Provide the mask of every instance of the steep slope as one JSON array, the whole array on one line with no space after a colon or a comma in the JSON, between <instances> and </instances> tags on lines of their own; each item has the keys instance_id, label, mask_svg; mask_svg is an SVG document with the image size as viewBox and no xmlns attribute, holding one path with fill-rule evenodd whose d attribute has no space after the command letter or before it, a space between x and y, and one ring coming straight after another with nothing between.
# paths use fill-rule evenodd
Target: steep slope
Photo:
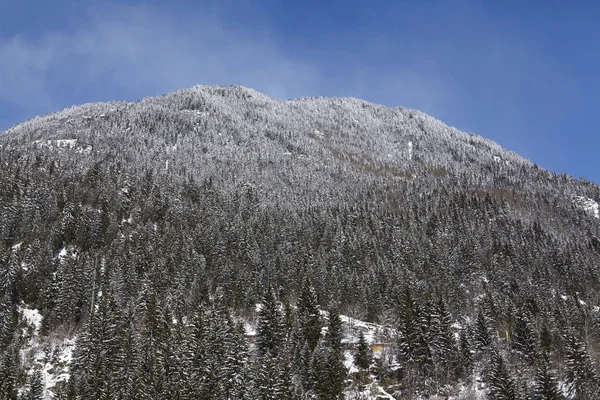
<instances>
[{"instance_id":1,"label":"steep slope","mask_svg":"<svg viewBox=\"0 0 600 400\"><path fill-rule=\"evenodd\" d=\"M246 87L196 87L133 103L87 104L23 122L0 136L0 379L24 390L34 385L34 370L43 369L49 397L55 394L111 398L265 398L264 387L276 398L295 395L331 396L318 377L339 381L340 371L327 371L342 346L323 327L329 322L301 310L308 305L388 327L394 334L383 357L376 357L368 371L354 371L346 388L378 387L396 397L444 396L513 385L521 395L534 390L537 370L543 366L571 393L596 393L598 378L593 367L600 354L600 221L596 217L600 186L549 172L479 136L462 133L419 111L379 106L355 99L310 98L278 102ZM233 321L253 313L271 292L276 303L252 345ZM42 326L30 331L24 310L38 310ZM37 359L54 352L58 363ZM317 336L302 327L313 322ZM571 365L589 365L585 371Z\"/></svg>"}]
</instances>

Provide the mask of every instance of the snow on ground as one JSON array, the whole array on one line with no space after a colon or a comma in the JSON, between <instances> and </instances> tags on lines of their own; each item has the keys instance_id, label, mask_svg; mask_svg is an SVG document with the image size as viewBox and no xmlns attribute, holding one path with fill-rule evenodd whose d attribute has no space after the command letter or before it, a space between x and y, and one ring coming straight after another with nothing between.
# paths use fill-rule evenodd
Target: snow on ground
<instances>
[{"instance_id":1,"label":"snow on ground","mask_svg":"<svg viewBox=\"0 0 600 400\"><path fill-rule=\"evenodd\" d=\"M374 380L372 383L368 385L362 390L349 390L345 391L345 398L349 400L395 400L395 398L378 385Z\"/></svg>"},{"instance_id":2,"label":"snow on ground","mask_svg":"<svg viewBox=\"0 0 600 400\"><path fill-rule=\"evenodd\" d=\"M37 370L41 371L44 388L45 386L43 399L53 399L55 394L53 390L59 382L66 382L70 378L69 369L75 345L75 337L71 338L65 338L53 337L43 338L39 335L42 322L42 317L38 310L27 308L24 304L18 308L20 315L25 327L23 330L23 336L27 339L24 348L20 350L21 364L28 366L27 374L29 375Z\"/></svg>"},{"instance_id":3,"label":"snow on ground","mask_svg":"<svg viewBox=\"0 0 600 400\"><path fill-rule=\"evenodd\" d=\"M600 207L599 203L592 199L586 197L580 196L575 196L574 201L575 205L587 212L596 218L600 219Z\"/></svg>"},{"instance_id":4,"label":"snow on ground","mask_svg":"<svg viewBox=\"0 0 600 400\"><path fill-rule=\"evenodd\" d=\"M346 331L344 339L344 343L358 343L359 337L359 333L362 332L368 344L381 343L386 343L391 335L394 331L390 328L380 325L355 319L351 317L343 315L339 315L344 325Z\"/></svg>"},{"instance_id":5,"label":"snow on ground","mask_svg":"<svg viewBox=\"0 0 600 400\"><path fill-rule=\"evenodd\" d=\"M42 317L37 309L19 308L19 311L22 315L28 325L33 327L33 334L38 335L40 330L42 321Z\"/></svg>"},{"instance_id":6,"label":"snow on ground","mask_svg":"<svg viewBox=\"0 0 600 400\"><path fill-rule=\"evenodd\" d=\"M65 258L69 256L73 259L77 258L77 252L75 247L73 246L68 246L61 249L60 250L58 254L59 261L62 263L64 262Z\"/></svg>"},{"instance_id":7,"label":"snow on ground","mask_svg":"<svg viewBox=\"0 0 600 400\"><path fill-rule=\"evenodd\" d=\"M37 140L32 143L38 147L55 148L61 150L66 149L70 150L74 150L78 153L85 154L89 154L93 148L90 146L83 147L78 144L78 139L56 139L54 140L45 140L47 141Z\"/></svg>"}]
</instances>

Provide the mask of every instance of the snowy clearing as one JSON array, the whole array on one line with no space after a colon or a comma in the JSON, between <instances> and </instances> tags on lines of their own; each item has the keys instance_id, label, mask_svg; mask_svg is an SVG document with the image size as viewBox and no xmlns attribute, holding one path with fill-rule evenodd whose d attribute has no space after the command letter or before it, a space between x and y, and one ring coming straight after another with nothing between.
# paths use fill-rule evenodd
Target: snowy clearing
<instances>
[{"instance_id":1,"label":"snowy clearing","mask_svg":"<svg viewBox=\"0 0 600 400\"><path fill-rule=\"evenodd\" d=\"M595 218L600 219L600 207L599 203L592 199L586 197L580 196L575 196L574 201L575 205L590 214Z\"/></svg>"}]
</instances>

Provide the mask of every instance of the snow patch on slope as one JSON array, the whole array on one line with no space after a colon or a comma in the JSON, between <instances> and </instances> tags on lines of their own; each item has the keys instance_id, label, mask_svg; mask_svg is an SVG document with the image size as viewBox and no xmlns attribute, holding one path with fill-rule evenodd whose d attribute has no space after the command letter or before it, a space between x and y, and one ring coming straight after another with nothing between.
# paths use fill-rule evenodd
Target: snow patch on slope
<instances>
[{"instance_id":1,"label":"snow patch on slope","mask_svg":"<svg viewBox=\"0 0 600 400\"><path fill-rule=\"evenodd\" d=\"M600 207L599 203L592 199L582 196L575 196L573 200L576 206L582 209L596 218L600 220Z\"/></svg>"},{"instance_id":2,"label":"snow patch on slope","mask_svg":"<svg viewBox=\"0 0 600 400\"><path fill-rule=\"evenodd\" d=\"M21 364L30 366L26 373L30 375L37 371L41 372L44 389L43 399L54 399L56 385L62 382L67 382L70 378L69 369L72 359L76 338L42 337L40 333L43 318L37 309L30 309L25 305L21 305L18 310L24 325L23 332L23 336L26 340L25 345L20 351Z\"/></svg>"},{"instance_id":3,"label":"snow patch on slope","mask_svg":"<svg viewBox=\"0 0 600 400\"><path fill-rule=\"evenodd\" d=\"M44 147L50 149L54 148L60 150L73 150L79 153L84 154L88 154L92 151L92 147L90 146L83 147L78 144L78 139L56 139L54 140L48 140L44 141L40 140L36 140L32 143L39 148Z\"/></svg>"}]
</instances>

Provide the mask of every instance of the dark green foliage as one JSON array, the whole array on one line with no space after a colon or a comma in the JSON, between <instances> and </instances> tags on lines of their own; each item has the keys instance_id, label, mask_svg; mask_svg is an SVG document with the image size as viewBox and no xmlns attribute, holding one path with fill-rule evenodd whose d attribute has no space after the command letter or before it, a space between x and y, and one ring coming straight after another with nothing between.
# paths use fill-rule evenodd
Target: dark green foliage
<instances>
[{"instance_id":1,"label":"dark green foliage","mask_svg":"<svg viewBox=\"0 0 600 400\"><path fill-rule=\"evenodd\" d=\"M507 369L504 359L497 353L493 353L491 361L491 369L487 378L489 389L489 396L491 400L519 400L517 389L514 381Z\"/></svg>"},{"instance_id":2,"label":"dark green foliage","mask_svg":"<svg viewBox=\"0 0 600 400\"><path fill-rule=\"evenodd\" d=\"M258 315L257 338L257 347L260 354L264 356L268 354L276 357L279 353L283 344L284 336L284 323L282 311L280 305L276 300L272 290L268 290L263 300L261 308Z\"/></svg>"},{"instance_id":3,"label":"dark green foliage","mask_svg":"<svg viewBox=\"0 0 600 400\"><path fill-rule=\"evenodd\" d=\"M524 314L518 314L515 320L511 340L511 346L524 358L532 364L535 358L536 346L534 333L529 320Z\"/></svg>"},{"instance_id":4,"label":"dark green foliage","mask_svg":"<svg viewBox=\"0 0 600 400\"><path fill-rule=\"evenodd\" d=\"M316 347L320 338L322 325L321 320L317 296L313 286L311 285L310 280L307 279L303 285L298 299L297 310L298 325L300 329L301 339L307 343L309 352L312 353Z\"/></svg>"},{"instance_id":5,"label":"dark green foliage","mask_svg":"<svg viewBox=\"0 0 600 400\"><path fill-rule=\"evenodd\" d=\"M19 311L23 307L39 310L43 317L41 342L68 334L78 337L70 384L62 385L61 398L177 399L296 398L339 395L339 352L331 339L323 337L320 305L336 301L342 314L383 325L388 346L382 382L409 397L445 396L487 367L488 352L497 347L504 356L503 367L522 383L532 382L542 355L579 398L596 396L600 325L597 311L600 282L599 222L584 210L580 196L599 201L600 187L587 181L550 173L478 136L460 133L421 113L400 108L390 109L352 99L311 99L277 102L248 89L199 87L132 104L118 103L78 107L26 122L0 136L0 348L4 393L25 388L32 365L21 365L17 353L29 346L32 332ZM237 319L254 324L256 303L261 303L257 337L245 338ZM73 148L59 144L61 139L78 139ZM463 325L456 340L455 321ZM581 342L564 339L569 332Z\"/></svg>"},{"instance_id":6,"label":"dark green foliage","mask_svg":"<svg viewBox=\"0 0 600 400\"><path fill-rule=\"evenodd\" d=\"M362 329L359 333L359 339L356 351L354 355L354 362L357 367L363 369L367 369L370 367L372 360L372 352L370 347L366 340L362 331Z\"/></svg>"},{"instance_id":7,"label":"dark green foliage","mask_svg":"<svg viewBox=\"0 0 600 400\"><path fill-rule=\"evenodd\" d=\"M489 347L491 343L491 338L490 329L486 318L483 313L484 312L479 311L476 318L474 330L473 335L473 341L475 346L479 351L483 351Z\"/></svg>"},{"instance_id":8,"label":"dark green foliage","mask_svg":"<svg viewBox=\"0 0 600 400\"><path fill-rule=\"evenodd\" d=\"M558 383L556 379L549 370L548 363L544 359L537 368L536 372L535 391L535 400L564 400L564 396L559 388Z\"/></svg>"},{"instance_id":9,"label":"dark green foliage","mask_svg":"<svg viewBox=\"0 0 600 400\"><path fill-rule=\"evenodd\" d=\"M17 400L17 395L18 384L17 379L17 354L13 348L9 347L4 352L0 361L0 400Z\"/></svg>"},{"instance_id":10,"label":"dark green foliage","mask_svg":"<svg viewBox=\"0 0 600 400\"><path fill-rule=\"evenodd\" d=\"M462 377L468 377L471 375L473 367L473 361L472 346L469 333L466 328L460 329L459 338L459 351L457 359L458 363L459 370Z\"/></svg>"},{"instance_id":11,"label":"dark green foliage","mask_svg":"<svg viewBox=\"0 0 600 400\"><path fill-rule=\"evenodd\" d=\"M125 357L123 323L121 312L113 296L108 287L104 285L102 295L98 302L98 308L89 318L85 330L78 339L72 367L74 379L83 397L92 397L99 398L118 391L122 389L122 373L121 369L126 361Z\"/></svg>"},{"instance_id":12,"label":"dark green foliage","mask_svg":"<svg viewBox=\"0 0 600 400\"><path fill-rule=\"evenodd\" d=\"M427 379L433 370L433 362L427 336L428 331L427 320L427 316L423 309L419 304L412 291L407 287L401 296L399 307L398 348L398 358L403 367L404 380L407 386L414 388L421 386L429 386Z\"/></svg>"},{"instance_id":13,"label":"dark green foliage","mask_svg":"<svg viewBox=\"0 0 600 400\"><path fill-rule=\"evenodd\" d=\"M439 380L448 382L455 377L459 369L458 354L458 347L451 327L452 323L450 314L444 301L440 298L432 308L429 332L429 342L432 349L432 357L439 370Z\"/></svg>"},{"instance_id":14,"label":"dark green foliage","mask_svg":"<svg viewBox=\"0 0 600 400\"><path fill-rule=\"evenodd\" d=\"M600 394L600 389L597 372L593 363L588 353L584 342L575 335L569 334L565 340L565 360L567 373L566 376L566 384L575 399L586 399L597 398Z\"/></svg>"},{"instance_id":15,"label":"dark green foliage","mask_svg":"<svg viewBox=\"0 0 600 400\"><path fill-rule=\"evenodd\" d=\"M42 380L42 376L40 371L36 371L28 378L28 386L25 395L24 400L43 400L44 388Z\"/></svg>"}]
</instances>

